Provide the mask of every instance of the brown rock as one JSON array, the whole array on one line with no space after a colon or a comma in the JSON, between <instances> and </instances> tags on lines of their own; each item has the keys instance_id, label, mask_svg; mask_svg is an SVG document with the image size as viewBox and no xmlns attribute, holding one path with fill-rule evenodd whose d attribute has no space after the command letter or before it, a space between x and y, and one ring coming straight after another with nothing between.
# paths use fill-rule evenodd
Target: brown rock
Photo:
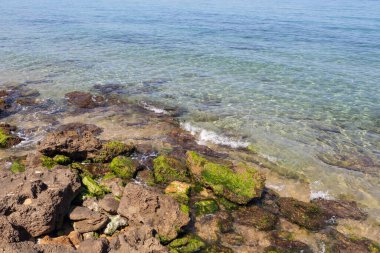
<instances>
[{"instance_id":1,"label":"brown rock","mask_svg":"<svg viewBox=\"0 0 380 253\"><path fill-rule=\"evenodd\" d=\"M92 109L93 108L105 105L105 101L104 97L96 95L90 94L92 93L78 91L74 91L65 94L65 98L66 98L69 104L73 105L78 108Z\"/></svg>"},{"instance_id":2,"label":"brown rock","mask_svg":"<svg viewBox=\"0 0 380 253\"><path fill-rule=\"evenodd\" d=\"M116 214L119 206L119 201L115 199L112 195L108 195L99 201L99 207L103 209L105 211L111 214Z\"/></svg>"},{"instance_id":3,"label":"brown rock","mask_svg":"<svg viewBox=\"0 0 380 253\"><path fill-rule=\"evenodd\" d=\"M48 236L44 236L44 237L38 240L38 243L42 245L63 245L69 247L74 248L73 245L70 240L68 236L61 236L53 238Z\"/></svg>"},{"instance_id":4,"label":"brown rock","mask_svg":"<svg viewBox=\"0 0 380 253\"><path fill-rule=\"evenodd\" d=\"M108 221L108 217L105 215L92 211L89 209L85 207L77 206L71 211L69 215L69 219L75 221L73 225L75 230L81 233L96 231L106 226L106 225Z\"/></svg>"},{"instance_id":5,"label":"brown rock","mask_svg":"<svg viewBox=\"0 0 380 253\"><path fill-rule=\"evenodd\" d=\"M328 252L351 253L353 252L358 253L371 253L380 252L380 246L373 242L365 238L357 239L347 237L343 234L333 229L331 229L326 232L326 234L330 240L326 247Z\"/></svg>"},{"instance_id":6,"label":"brown rock","mask_svg":"<svg viewBox=\"0 0 380 253\"><path fill-rule=\"evenodd\" d=\"M43 154L52 157L58 154L66 155L67 156L74 160L81 160L94 157L96 152L101 148L101 142L97 139L95 135L99 132L99 128L93 125L79 124L69 124L62 126L55 131L48 134L44 140L38 145L38 150Z\"/></svg>"},{"instance_id":7,"label":"brown rock","mask_svg":"<svg viewBox=\"0 0 380 253\"><path fill-rule=\"evenodd\" d=\"M291 235L289 232L285 231L281 231L279 232L272 232L270 236L270 240L272 245L266 248L264 252L296 252L311 253L313 252L308 245L304 243L299 241L293 240Z\"/></svg>"},{"instance_id":8,"label":"brown rock","mask_svg":"<svg viewBox=\"0 0 380 253\"><path fill-rule=\"evenodd\" d=\"M35 237L51 232L61 226L63 218L69 210L70 204L79 192L81 186L75 173L67 169L62 169L58 170L46 170L42 171L30 170L21 173L15 174L4 173L4 171L0 171L0 184L2 187L2 191L0 191L0 215L4 215L11 223L24 229L32 236ZM28 199L28 205L24 205L24 201Z\"/></svg>"},{"instance_id":9,"label":"brown rock","mask_svg":"<svg viewBox=\"0 0 380 253\"><path fill-rule=\"evenodd\" d=\"M82 236L79 232L75 231L71 231L68 236L68 237L73 245L76 247L78 247L81 242L83 241L83 237Z\"/></svg>"},{"instance_id":10,"label":"brown rock","mask_svg":"<svg viewBox=\"0 0 380 253\"><path fill-rule=\"evenodd\" d=\"M88 239L81 242L77 251L79 252L77 253L104 253L108 252L108 241L104 238L101 238L97 239Z\"/></svg>"},{"instance_id":11,"label":"brown rock","mask_svg":"<svg viewBox=\"0 0 380 253\"><path fill-rule=\"evenodd\" d=\"M18 228L8 221L6 217L4 216L0 216L0 232L1 230L0 242L10 243L22 241L23 239L25 240L27 236L20 231L20 228Z\"/></svg>"},{"instance_id":12,"label":"brown rock","mask_svg":"<svg viewBox=\"0 0 380 253\"><path fill-rule=\"evenodd\" d=\"M162 240L169 241L175 238L181 227L187 225L190 220L188 214L182 211L179 204L171 197L158 192L150 188L134 183L129 183L124 190L123 197L120 202L118 213L128 219L132 223L139 224L143 224L155 229Z\"/></svg>"},{"instance_id":13,"label":"brown rock","mask_svg":"<svg viewBox=\"0 0 380 253\"><path fill-rule=\"evenodd\" d=\"M111 243L111 248L110 253L126 253L124 252L133 253L160 253L169 252L165 247L161 245L159 240L153 236L154 232L153 229L145 225L137 226L128 228L124 233L118 235Z\"/></svg>"},{"instance_id":14,"label":"brown rock","mask_svg":"<svg viewBox=\"0 0 380 253\"><path fill-rule=\"evenodd\" d=\"M119 178L114 177L116 178L103 179L101 180L100 185L101 185L109 189L113 195L117 197L121 197L123 194L123 181Z\"/></svg>"},{"instance_id":15,"label":"brown rock","mask_svg":"<svg viewBox=\"0 0 380 253\"><path fill-rule=\"evenodd\" d=\"M266 231L274 229L278 221L279 220L277 216L262 208L258 206L251 206L247 207L243 207L241 208L236 212L234 212L233 216L234 216L236 223L243 225L255 227L256 229Z\"/></svg>"}]
</instances>

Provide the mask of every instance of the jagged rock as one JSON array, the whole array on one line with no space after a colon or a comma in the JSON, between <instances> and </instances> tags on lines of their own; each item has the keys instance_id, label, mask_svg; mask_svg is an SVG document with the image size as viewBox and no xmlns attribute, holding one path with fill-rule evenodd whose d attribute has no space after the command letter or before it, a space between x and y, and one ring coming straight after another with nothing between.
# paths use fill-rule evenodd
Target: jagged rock
<instances>
[{"instance_id":1,"label":"jagged rock","mask_svg":"<svg viewBox=\"0 0 380 253\"><path fill-rule=\"evenodd\" d=\"M247 207L243 207L238 210L238 211L233 213L233 216L235 220L235 222L242 225L255 227L256 229L266 231L274 229L278 220L279 220L277 216L262 208L258 206L251 206Z\"/></svg>"},{"instance_id":2,"label":"jagged rock","mask_svg":"<svg viewBox=\"0 0 380 253\"><path fill-rule=\"evenodd\" d=\"M60 169L58 170L43 170L45 171L29 170L21 173L15 174L4 173L4 171L0 171L0 184L2 187L2 191L0 191L0 215L6 216L9 221L16 226L24 228L30 235L34 237L46 234L60 227L62 223L63 218L69 210L71 202L79 192L80 188L80 184L75 173L67 169Z\"/></svg>"},{"instance_id":3,"label":"jagged rock","mask_svg":"<svg viewBox=\"0 0 380 253\"><path fill-rule=\"evenodd\" d=\"M19 228L9 222L5 216L0 216L0 232L1 230L0 242L9 243L19 242L23 240L27 239L27 235Z\"/></svg>"},{"instance_id":4,"label":"jagged rock","mask_svg":"<svg viewBox=\"0 0 380 253\"><path fill-rule=\"evenodd\" d=\"M69 247L74 248L73 243L72 245L71 241L68 236L62 236L51 238L53 237L48 236L44 236L44 237L38 240L38 243L42 245L63 245Z\"/></svg>"},{"instance_id":5,"label":"jagged rock","mask_svg":"<svg viewBox=\"0 0 380 253\"><path fill-rule=\"evenodd\" d=\"M160 253L169 252L165 247L161 245L159 240L154 236L154 231L151 227L144 225L140 226L136 226L128 228L124 233L118 235L111 243L111 249L108 253L126 253L124 252L133 253Z\"/></svg>"},{"instance_id":6,"label":"jagged rock","mask_svg":"<svg viewBox=\"0 0 380 253\"><path fill-rule=\"evenodd\" d=\"M75 221L73 225L75 230L81 233L96 231L106 226L106 225L108 221L108 216L93 211L85 207L78 206L73 208L69 215L69 219Z\"/></svg>"},{"instance_id":7,"label":"jagged rock","mask_svg":"<svg viewBox=\"0 0 380 253\"><path fill-rule=\"evenodd\" d=\"M264 189L265 177L255 169L244 164L239 164L236 166L226 165L212 162L199 155L196 152L190 151L187 154L187 163L193 176L200 182L207 187L209 187L213 190L215 194L222 196L231 201L240 204L246 204L254 198L260 197Z\"/></svg>"},{"instance_id":8,"label":"jagged rock","mask_svg":"<svg viewBox=\"0 0 380 253\"><path fill-rule=\"evenodd\" d=\"M108 252L108 248L109 244L107 240L104 238L100 238L98 239L89 239L85 240L82 242L80 244L77 251L79 253L104 253Z\"/></svg>"},{"instance_id":9,"label":"jagged rock","mask_svg":"<svg viewBox=\"0 0 380 253\"><path fill-rule=\"evenodd\" d=\"M99 207L103 209L105 211L111 214L116 214L119 206L119 201L114 198L113 196L108 195L99 201Z\"/></svg>"},{"instance_id":10,"label":"jagged rock","mask_svg":"<svg viewBox=\"0 0 380 253\"><path fill-rule=\"evenodd\" d=\"M104 97L98 95L94 95L90 93L86 92L77 91L73 91L65 94L65 98L67 99L68 103L78 108L81 108L90 109L101 106L104 106L106 101L105 101Z\"/></svg>"},{"instance_id":11,"label":"jagged rock","mask_svg":"<svg viewBox=\"0 0 380 253\"><path fill-rule=\"evenodd\" d=\"M156 230L162 241L169 241L175 238L182 227L189 223L189 218L188 213L182 211L178 202L171 197L158 192L153 189L134 183L128 183L124 190L123 196L120 202L118 213L127 218L131 222L137 224L144 224L149 226Z\"/></svg>"},{"instance_id":12,"label":"jagged rock","mask_svg":"<svg viewBox=\"0 0 380 253\"><path fill-rule=\"evenodd\" d=\"M82 124L76 123L71 124L63 125L53 132L49 133L46 137L38 146L38 150L43 154L50 157L54 157L56 155L64 155L74 160L81 160L91 158L93 158L98 151L101 147L101 142L96 138L96 134L98 134L101 130L97 127L93 125Z\"/></svg>"},{"instance_id":13,"label":"jagged rock","mask_svg":"<svg viewBox=\"0 0 380 253\"><path fill-rule=\"evenodd\" d=\"M313 203L308 203L296 200L292 198L287 197L285 198L279 198L278 203L280 208L280 212L281 216L294 223L306 228L310 230L319 230L329 225L329 219L332 217L317 205Z\"/></svg>"},{"instance_id":14,"label":"jagged rock","mask_svg":"<svg viewBox=\"0 0 380 253\"><path fill-rule=\"evenodd\" d=\"M35 244L34 242L28 241L22 241L24 242L10 243L0 243L0 252L3 253L73 253L77 252L71 247L69 247L62 245L57 245L47 244L43 245L39 244Z\"/></svg>"},{"instance_id":15,"label":"jagged rock","mask_svg":"<svg viewBox=\"0 0 380 253\"><path fill-rule=\"evenodd\" d=\"M328 200L319 198L311 201L314 203L320 207L320 208L331 216L333 216L341 218L346 218L358 220L364 220L366 219L368 215L362 210L357 206L356 202L352 201L332 200Z\"/></svg>"},{"instance_id":16,"label":"jagged rock","mask_svg":"<svg viewBox=\"0 0 380 253\"><path fill-rule=\"evenodd\" d=\"M83 237L82 236L79 232L75 231L71 231L68 235L68 237L73 245L77 248L82 241L83 241Z\"/></svg>"}]
</instances>

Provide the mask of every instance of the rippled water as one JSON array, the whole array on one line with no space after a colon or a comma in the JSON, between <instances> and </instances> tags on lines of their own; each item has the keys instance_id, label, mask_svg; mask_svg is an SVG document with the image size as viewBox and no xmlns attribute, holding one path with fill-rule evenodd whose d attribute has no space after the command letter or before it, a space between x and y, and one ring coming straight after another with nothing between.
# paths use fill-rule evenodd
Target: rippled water
<instances>
[{"instance_id":1,"label":"rippled water","mask_svg":"<svg viewBox=\"0 0 380 253\"><path fill-rule=\"evenodd\" d=\"M270 1L238 0L184 1L162 0L132 1L110 0L104 1L0 0L0 83L23 82L42 90L43 96L57 98L72 89L89 89L95 84L119 83L126 86L127 95L180 106L186 110L181 119L194 129L203 128L209 131L197 134L206 139L218 138L216 134L238 140L242 143L252 143L261 155L307 178L316 193L353 196L367 206L380 207L380 6L379 1L310 1L300 0Z\"/></svg>"}]
</instances>

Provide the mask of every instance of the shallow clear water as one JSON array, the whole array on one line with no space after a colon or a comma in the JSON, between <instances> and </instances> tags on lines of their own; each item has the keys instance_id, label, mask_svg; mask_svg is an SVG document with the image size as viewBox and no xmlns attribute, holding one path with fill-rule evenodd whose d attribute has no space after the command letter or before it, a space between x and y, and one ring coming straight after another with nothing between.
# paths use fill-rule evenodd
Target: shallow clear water
<instances>
[{"instance_id":1,"label":"shallow clear water","mask_svg":"<svg viewBox=\"0 0 380 253\"><path fill-rule=\"evenodd\" d=\"M315 192L322 191L334 196L343 195L352 196L363 204L380 209L380 46L380 5L378 1L309 1L301 0L271 1L226 0L198 1L149 0L145 1L89 1L22 0L8 1L0 0L0 83L29 81L29 85L40 89L45 97L62 97L66 91L77 89L89 89L95 84L119 83L126 86L128 95L180 106L187 110L181 119L191 124L243 142L253 143L260 154L307 178ZM215 135L204 131L203 138L213 139Z\"/></svg>"}]
</instances>

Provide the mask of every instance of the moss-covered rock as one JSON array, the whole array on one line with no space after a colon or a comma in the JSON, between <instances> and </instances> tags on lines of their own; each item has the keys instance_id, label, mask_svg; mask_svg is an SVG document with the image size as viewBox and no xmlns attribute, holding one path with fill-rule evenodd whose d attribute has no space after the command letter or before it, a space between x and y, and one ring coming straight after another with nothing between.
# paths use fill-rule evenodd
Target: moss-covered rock
<instances>
[{"instance_id":1,"label":"moss-covered rock","mask_svg":"<svg viewBox=\"0 0 380 253\"><path fill-rule=\"evenodd\" d=\"M327 221L332 217L326 213L317 205L313 203L309 203L303 202L292 198L286 197L288 198L281 198L277 201L280 208L280 214L285 218L294 223L306 228L310 230L318 230L323 228L329 225Z\"/></svg>"},{"instance_id":2,"label":"moss-covered rock","mask_svg":"<svg viewBox=\"0 0 380 253\"><path fill-rule=\"evenodd\" d=\"M71 159L69 157L62 155L56 155L53 159L54 162L60 165L67 165L71 163Z\"/></svg>"},{"instance_id":3,"label":"moss-covered rock","mask_svg":"<svg viewBox=\"0 0 380 253\"><path fill-rule=\"evenodd\" d=\"M110 141L104 144L103 144L101 149L98 154L93 160L96 162L102 162L102 163L111 161L114 158L118 156L125 155L129 155L135 150L135 146L132 144L127 144L117 141Z\"/></svg>"},{"instance_id":4,"label":"moss-covered rock","mask_svg":"<svg viewBox=\"0 0 380 253\"><path fill-rule=\"evenodd\" d=\"M88 193L93 196L103 196L105 193L103 189L95 180L88 176L84 176L82 179L82 182L83 184L86 188Z\"/></svg>"},{"instance_id":5,"label":"moss-covered rock","mask_svg":"<svg viewBox=\"0 0 380 253\"><path fill-rule=\"evenodd\" d=\"M133 178L137 170L137 166L136 164L131 158L123 156L119 156L114 158L110 164L110 167L113 173L119 177L123 179L129 179Z\"/></svg>"},{"instance_id":6,"label":"moss-covered rock","mask_svg":"<svg viewBox=\"0 0 380 253\"><path fill-rule=\"evenodd\" d=\"M238 224L244 225L252 227L255 227L256 229L266 231L274 229L278 221L279 220L277 216L273 214L258 206L250 206L248 207L243 207L241 208L237 211L233 213L233 216L235 220Z\"/></svg>"},{"instance_id":7,"label":"moss-covered rock","mask_svg":"<svg viewBox=\"0 0 380 253\"><path fill-rule=\"evenodd\" d=\"M41 156L41 158L40 158L42 166L48 168L48 169L52 169L55 166L59 164L52 158L47 156Z\"/></svg>"},{"instance_id":8,"label":"moss-covered rock","mask_svg":"<svg viewBox=\"0 0 380 253\"><path fill-rule=\"evenodd\" d=\"M13 173L17 173L24 172L25 170L25 166L19 161L14 161L11 166L10 169Z\"/></svg>"},{"instance_id":9,"label":"moss-covered rock","mask_svg":"<svg viewBox=\"0 0 380 253\"><path fill-rule=\"evenodd\" d=\"M205 248L206 244L198 237L194 235L187 235L186 237L180 238L173 241L169 244L169 246L170 252L175 253L190 253L197 252Z\"/></svg>"},{"instance_id":10,"label":"moss-covered rock","mask_svg":"<svg viewBox=\"0 0 380 253\"><path fill-rule=\"evenodd\" d=\"M172 181L165 189L165 193L172 196L174 198L181 203L185 203L184 204L188 203L189 199L189 194L191 186L190 184L182 182L176 181Z\"/></svg>"},{"instance_id":11,"label":"moss-covered rock","mask_svg":"<svg viewBox=\"0 0 380 253\"><path fill-rule=\"evenodd\" d=\"M214 245L216 244L209 246L201 252L204 253L234 253L234 251L230 248L220 245Z\"/></svg>"},{"instance_id":12,"label":"moss-covered rock","mask_svg":"<svg viewBox=\"0 0 380 253\"><path fill-rule=\"evenodd\" d=\"M306 244L302 242L293 239L293 237L291 233L286 231L280 231L276 232L272 232L269 236L271 244L271 245L265 248L264 251L266 253L297 253L301 252L306 253L311 253L313 252L310 247Z\"/></svg>"},{"instance_id":13,"label":"moss-covered rock","mask_svg":"<svg viewBox=\"0 0 380 253\"><path fill-rule=\"evenodd\" d=\"M206 186L211 188L216 194L222 196L231 201L240 204L245 204L256 197L260 197L265 184L265 177L255 169L244 164L240 164L234 167L215 163L209 161L195 152L189 151L187 154L187 163L194 177Z\"/></svg>"},{"instance_id":14,"label":"moss-covered rock","mask_svg":"<svg viewBox=\"0 0 380 253\"><path fill-rule=\"evenodd\" d=\"M219 207L216 201L211 199L212 200L202 200L195 203L196 213L197 215L201 215L210 214L217 212L219 209Z\"/></svg>"},{"instance_id":15,"label":"moss-covered rock","mask_svg":"<svg viewBox=\"0 0 380 253\"><path fill-rule=\"evenodd\" d=\"M9 148L20 143L22 140L23 139L14 134L13 133L16 129L17 128L8 124L2 123L0 125L0 148Z\"/></svg>"},{"instance_id":16,"label":"moss-covered rock","mask_svg":"<svg viewBox=\"0 0 380 253\"><path fill-rule=\"evenodd\" d=\"M4 133L4 132L0 127L0 148L6 148L8 145L8 141L10 137L10 135Z\"/></svg>"},{"instance_id":17,"label":"moss-covered rock","mask_svg":"<svg viewBox=\"0 0 380 253\"><path fill-rule=\"evenodd\" d=\"M237 204L230 201L223 197L219 198L218 197L218 202L220 206L222 206L225 210L230 211L236 210L239 206L238 204L237 206Z\"/></svg>"},{"instance_id":18,"label":"moss-covered rock","mask_svg":"<svg viewBox=\"0 0 380 253\"><path fill-rule=\"evenodd\" d=\"M181 181L188 182L189 180L188 175L188 171L185 164L178 160L174 158L162 155L159 156L153 160L153 165L155 181L158 183L168 183L174 181Z\"/></svg>"},{"instance_id":19,"label":"moss-covered rock","mask_svg":"<svg viewBox=\"0 0 380 253\"><path fill-rule=\"evenodd\" d=\"M144 169L144 170L139 171L136 177L138 180L143 182L147 185L150 186L154 186L156 184L155 181L153 173L153 171L148 169Z\"/></svg>"}]
</instances>

